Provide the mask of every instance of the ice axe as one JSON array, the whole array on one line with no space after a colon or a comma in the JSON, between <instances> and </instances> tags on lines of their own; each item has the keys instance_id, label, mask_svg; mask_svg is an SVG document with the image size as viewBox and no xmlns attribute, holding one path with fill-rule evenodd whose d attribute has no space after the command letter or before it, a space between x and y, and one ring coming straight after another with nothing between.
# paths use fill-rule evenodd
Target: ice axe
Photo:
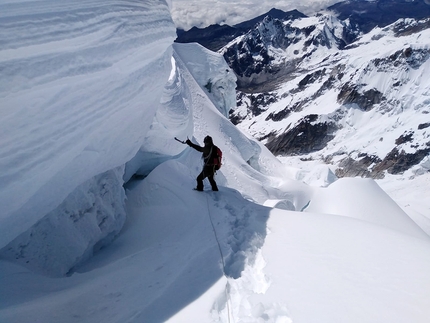
<instances>
[{"instance_id":1,"label":"ice axe","mask_svg":"<svg viewBox=\"0 0 430 323\"><path fill-rule=\"evenodd\" d=\"M186 141L183 141L179 139L176 137L174 137L174 139L183 144L186 144Z\"/></svg>"}]
</instances>

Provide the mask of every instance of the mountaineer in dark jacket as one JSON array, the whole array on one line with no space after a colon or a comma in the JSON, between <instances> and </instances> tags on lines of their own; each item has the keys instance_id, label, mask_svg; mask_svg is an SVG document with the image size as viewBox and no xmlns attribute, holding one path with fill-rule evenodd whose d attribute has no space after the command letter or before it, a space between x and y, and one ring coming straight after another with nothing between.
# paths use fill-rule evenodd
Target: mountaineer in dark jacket
<instances>
[{"instance_id":1,"label":"mountaineer in dark jacket","mask_svg":"<svg viewBox=\"0 0 430 323\"><path fill-rule=\"evenodd\" d=\"M200 152L202 152L202 156L204 163L202 172L198 175L197 179L197 185L196 190L203 191L203 180L207 177L211 185L213 191L218 191L217 185L214 179L215 171L214 164L214 160L217 156L217 149L213 142L212 138L209 136L204 137L204 147L202 147L193 143L187 138L186 144Z\"/></svg>"}]
</instances>

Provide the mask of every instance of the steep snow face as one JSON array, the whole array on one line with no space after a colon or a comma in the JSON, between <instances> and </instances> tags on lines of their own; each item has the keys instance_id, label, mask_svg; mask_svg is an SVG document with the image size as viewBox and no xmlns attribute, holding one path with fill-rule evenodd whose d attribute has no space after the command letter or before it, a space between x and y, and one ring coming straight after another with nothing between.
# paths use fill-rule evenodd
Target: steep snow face
<instances>
[{"instance_id":1,"label":"steep snow face","mask_svg":"<svg viewBox=\"0 0 430 323\"><path fill-rule=\"evenodd\" d=\"M31 231L26 233L19 250L17 240L7 247L6 253L25 255L29 249L42 253L38 257L56 257L65 250L71 253L58 259L71 258L66 263L73 265L73 259L84 257L102 240L118 232L124 221L121 167L134 156L141 146L151 125L171 69L169 48L175 36L175 29L166 2L162 0L130 1L97 1L85 2L70 0L42 2L0 1L0 98L1 102L0 121L0 229L0 247L4 246L34 225L55 230L63 225L88 228L78 248L70 247L73 236L64 240L64 247L57 247L57 253L49 249L50 241L25 249L31 236ZM111 183L117 196L104 200L106 186L100 183L101 177ZM80 194L93 195L88 201L75 201ZM68 269L59 266L57 273L62 274ZM114 169L112 174L96 176ZM81 216L91 223L81 223ZM102 212L107 207L113 211Z\"/></svg>"},{"instance_id":2,"label":"steep snow face","mask_svg":"<svg viewBox=\"0 0 430 323\"><path fill-rule=\"evenodd\" d=\"M176 53L180 56L182 61L187 65L188 69L193 77L201 87L205 89L213 103L224 116L228 117L230 110L236 108L236 76L226 63L223 57L206 49L202 46L186 45L181 45L175 44L174 47Z\"/></svg>"},{"instance_id":3,"label":"steep snow face","mask_svg":"<svg viewBox=\"0 0 430 323\"><path fill-rule=\"evenodd\" d=\"M422 165L418 173L426 172L425 163L430 150L430 133L429 102L430 84L427 76L430 66L430 37L429 20L402 19L384 28L376 28L342 50L335 52L326 52L324 56L312 56L300 63L300 68L290 74L291 80L286 82L275 91L241 97L241 102L232 117L239 127L264 142L273 153L286 156L306 154L308 159L317 159L337 165L336 175L340 177L347 176L364 176L382 179L386 173L399 174L416 165ZM290 54L286 59L295 60Z\"/></svg>"}]
</instances>

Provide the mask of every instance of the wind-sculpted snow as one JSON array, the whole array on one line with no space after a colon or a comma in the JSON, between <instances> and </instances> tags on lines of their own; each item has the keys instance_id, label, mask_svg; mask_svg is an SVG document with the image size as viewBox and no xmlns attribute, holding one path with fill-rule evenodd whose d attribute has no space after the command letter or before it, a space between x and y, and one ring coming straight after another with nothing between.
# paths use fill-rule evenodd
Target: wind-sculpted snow
<instances>
[{"instance_id":1,"label":"wind-sculpted snow","mask_svg":"<svg viewBox=\"0 0 430 323\"><path fill-rule=\"evenodd\" d=\"M201 46L191 45L184 45L175 44L174 47L176 53L186 65L189 71L198 84L208 92L208 96L213 103L224 116L228 117L230 110L236 107L236 94L235 90L236 84L236 77L232 70L230 69L221 55L212 52Z\"/></svg>"},{"instance_id":2,"label":"wind-sculpted snow","mask_svg":"<svg viewBox=\"0 0 430 323\"><path fill-rule=\"evenodd\" d=\"M174 37L174 28L166 2L157 0L142 1L68 1L0 2L0 98L1 102L0 135L0 184L1 226L0 246L3 246L36 223L55 208L80 185L97 175L123 165L134 156L142 144L160 102L161 92L170 72L170 53L168 49Z\"/></svg>"}]
</instances>

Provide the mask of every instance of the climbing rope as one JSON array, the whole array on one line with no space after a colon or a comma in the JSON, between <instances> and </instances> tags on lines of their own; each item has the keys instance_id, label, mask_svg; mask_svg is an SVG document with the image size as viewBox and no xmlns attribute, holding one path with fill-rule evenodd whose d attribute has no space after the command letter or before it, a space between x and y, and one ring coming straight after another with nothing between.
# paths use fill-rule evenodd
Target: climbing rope
<instances>
[{"instance_id":1,"label":"climbing rope","mask_svg":"<svg viewBox=\"0 0 430 323\"><path fill-rule=\"evenodd\" d=\"M224 258L221 247L216 230L212 219L210 210L209 201L208 197L206 195L206 199L208 212L209 219L214 233L215 239L217 243L222 263L224 277L226 277L228 283L228 278L225 271L225 265ZM226 298L227 302L228 320L229 323L231 323L231 317L232 315L230 306L231 300L229 295L227 291L227 289L225 289Z\"/></svg>"}]
</instances>

